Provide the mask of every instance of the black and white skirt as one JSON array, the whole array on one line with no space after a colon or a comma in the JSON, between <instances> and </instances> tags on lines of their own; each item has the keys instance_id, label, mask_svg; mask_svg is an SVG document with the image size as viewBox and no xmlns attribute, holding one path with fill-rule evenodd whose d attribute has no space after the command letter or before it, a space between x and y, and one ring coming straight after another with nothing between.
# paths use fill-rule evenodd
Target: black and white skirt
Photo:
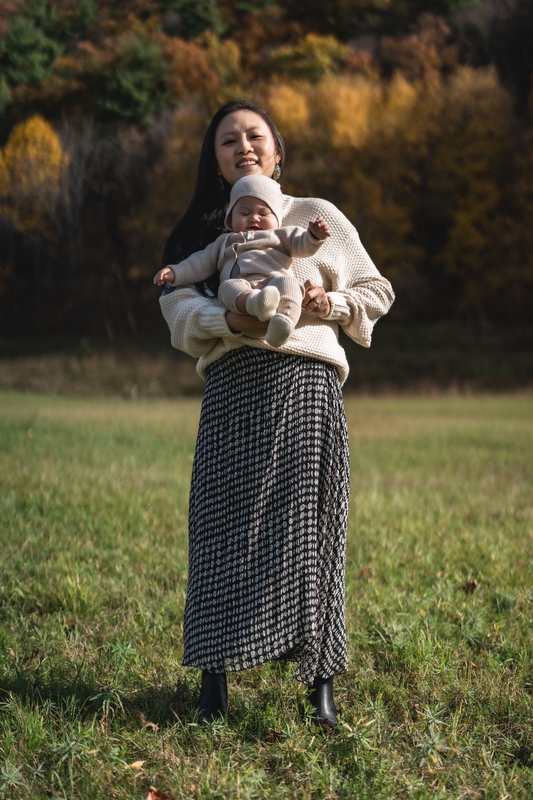
<instances>
[{"instance_id":1,"label":"black and white skirt","mask_svg":"<svg viewBox=\"0 0 533 800\"><path fill-rule=\"evenodd\" d=\"M344 598L346 531L349 496L349 461L346 422L337 372L332 365L312 359L242 346L223 357L208 369L192 476L189 515L189 580L185 615L183 664L217 672L247 669L273 659L288 659L299 662L295 677L310 686L316 676L327 678L347 670Z\"/></svg>"}]
</instances>

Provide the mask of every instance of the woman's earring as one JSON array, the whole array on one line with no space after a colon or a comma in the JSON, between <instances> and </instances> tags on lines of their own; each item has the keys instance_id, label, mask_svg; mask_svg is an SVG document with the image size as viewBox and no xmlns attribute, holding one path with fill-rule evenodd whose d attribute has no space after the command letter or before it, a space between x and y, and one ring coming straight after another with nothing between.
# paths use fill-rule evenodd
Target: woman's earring
<instances>
[{"instance_id":1,"label":"woman's earring","mask_svg":"<svg viewBox=\"0 0 533 800\"><path fill-rule=\"evenodd\" d=\"M219 189L223 194L225 190L225 185L223 180L221 176L218 176L217 181L217 185Z\"/></svg>"},{"instance_id":2,"label":"woman's earring","mask_svg":"<svg viewBox=\"0 0 533 800\"><path fill-rule=\"evenodd\" d=\"M272 179L278 182L281 175L281 168L278 162L275 167L272 175Z\"/></svg>"}]
</instances>

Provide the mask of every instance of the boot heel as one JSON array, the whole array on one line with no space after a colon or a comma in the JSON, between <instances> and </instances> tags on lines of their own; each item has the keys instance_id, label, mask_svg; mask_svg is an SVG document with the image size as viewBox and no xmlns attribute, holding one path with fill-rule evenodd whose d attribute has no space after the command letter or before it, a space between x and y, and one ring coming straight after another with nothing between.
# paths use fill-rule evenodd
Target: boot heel
<instances>
[{"instance_id":1,"label":"boot heel","mask_svg":"<svg viewBox=\"0 0 533 800\"><path fill-rule=\"evenodd\" d=\"M225 673L212 673L207 670L203 670L200 696L198 704L199 719L204 722L211 723L217 719L226 717L228 708L227 682Z\"/></svg>"},{"instance_id":2,"label":"boot heel","mask_svg":"<svg viewBox=\"0 0 533 800\"><path fill-rule=\"evenodd\" d=\"M311 718L312 722L325 728L334 728L338 725L333 693L333 678L325 679L317 677L310 689L309 700L314 709Z\"/></svg>"}]
</instances>

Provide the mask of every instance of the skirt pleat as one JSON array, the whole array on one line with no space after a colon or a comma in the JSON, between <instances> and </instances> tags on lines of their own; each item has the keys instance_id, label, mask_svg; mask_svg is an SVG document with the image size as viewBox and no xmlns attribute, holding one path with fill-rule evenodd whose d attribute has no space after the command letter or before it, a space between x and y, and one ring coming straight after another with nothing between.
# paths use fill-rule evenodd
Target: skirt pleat
<instances>
[{"instance_id":1,"label":"skirt pleat","mask_svg":"<svg viewBox=\"0 0 533 800\"><path fill-rule=\"evenodd\" d=\"M244 346L225 355L208 369L192 475L189 512L189 577L184 630L184 665L219 672L246 669L276 658L299 662L294 676L310 686L317 675L326 679L347 670L344 600L346 532L349 496L349 464L346 422L337 370L326 362Z\"/></svg>"}]
</instances>

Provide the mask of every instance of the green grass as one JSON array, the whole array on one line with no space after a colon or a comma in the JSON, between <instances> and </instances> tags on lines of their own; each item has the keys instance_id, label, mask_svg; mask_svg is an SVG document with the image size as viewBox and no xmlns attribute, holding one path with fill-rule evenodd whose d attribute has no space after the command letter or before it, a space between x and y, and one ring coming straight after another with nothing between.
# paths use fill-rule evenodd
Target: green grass
<instances>
[{"instance_id":1,"label":"green grass","mask_svg":"<svg viewBox=\"0 0 533 800\"><path fill-rule=\"evenodd\" d=\"M533 399L529 396L347 400L352 459L352 491L347 570L347 608L350 672L336 681L341 723L335 734L325 734L306 723L305 689L292 678L293 666L273 664L229 677L231 711L227 721L205 729L193 717L200 675L180 666L187 560L186 520L188 487L199 408L198 399L143 402L85 400L7 393L0 395L0 547L2 570L0 593L0 797L40 800L47 798L141 798L151 784L174 798L530 798L533 794Z\"/></svg>"}]
</instances>

